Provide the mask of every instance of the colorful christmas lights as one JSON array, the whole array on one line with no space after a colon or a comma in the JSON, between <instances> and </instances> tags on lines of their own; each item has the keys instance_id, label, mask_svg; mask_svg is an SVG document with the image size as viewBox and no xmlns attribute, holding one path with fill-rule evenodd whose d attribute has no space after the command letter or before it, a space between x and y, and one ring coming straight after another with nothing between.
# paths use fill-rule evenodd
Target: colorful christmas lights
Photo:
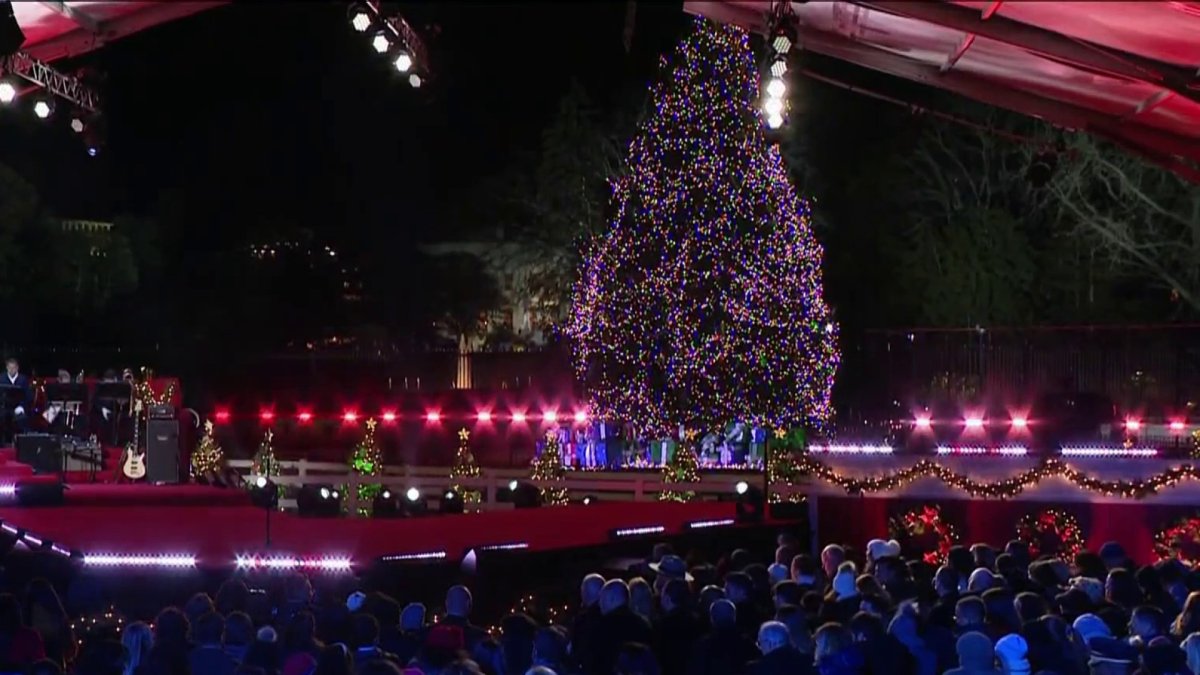
<instances>
[{"instance_id":1,"label":"colorful christmas lights","mask_svg":"<svg viewBox=\"0 0 1200 675\"><path fill-rule=\"evenodd\" d=\"M544 447L541 453L534 458L531 469L531 479L535 481L561 482L565 477L565 470L557 433L552 430L546 433ZM545 505L565 505L570 502L566 488L549 486L540 486L541 501Z\"/></svg>"},{"instance_id":2,"label":"colorful christmas lights","mask_svg":"<svg viewBox=\"0 0 1200 675\"><path fill-rule=\"evenodd\" d=\"M481 501L481 494L479 490L465 488L456 480L464 478L479 478L481 471L471 452L468 444L470 433L465 427L458 431L459 444L454 462L449 473L451 481L450 490L461 496L464 504L472 511L477 510L478 506Z\"/></svg>"},{"instance_id":3,"label":"colorful christmas lights","mask_svg":"<svg viewBox=\"0 0 1200 675\"><path fill-rule=\"evenodd\" d=\"M366 431L363 439L354 449L348 461L351 472L360 476L379 476L383 471L383 465L381 452L375 434L377 423L374 418L369 418L365 424ZM370 510L370 506L382 490L382 485L374 484L357 485L357 494L359 505L358 510L360 515L367 515Z\"/></svg>"},{"instance_id":4,"label":"colorful christmas lights","mask_svg":"<svg viewBox=\"0 0 1200 675\"><path fill-rule=\"evenodd\" d=\"M219 474L224 464L223 450L213 437L214 423L210 420L205 422L204 433L191 457L191 473L194 479L203 479L211 482L213 478Z\"/></svg>"},{"instance_id":5,"label":"colorful christmas lights","mask_svg":"<svg viewBox=\"0 0 1200 675\"><path fill-rule=\"evenodd\" d=\"M1055 556L1069 561L1084 548L1084 538L1078 522L1071 514L1055 509L1049 509L1042 512L1023 516L1017 526L1017 538L1028 545L1031 557L1035 559L1044 555Z\"/></svg>"},{"instance_id":6,"label":"colorful christmas lights","mask_svg":"<svg viewBox=\"0 0 1200 675\"><path fill-rule=\"evenodd\" d=\"M952 546L958 541L958 536L952 524L942 519L939 505L927 505L921 508L909 511L890 521L891 536L904 544L931 534L935 537L935 549L931 551L929 546L919 544L914 547L921 550L924 562L935 565L944 563Z\"/></svg>"},{"instance_id":7,"label":"colorful christmas lights","mask_svg":"<svg viewBox=\"0 0 1200 675\"><path fill-rule=\"evenodd\" d=\"M1200 560L1200 516L1193 515L1181 518L1155 535L1154 544L1154 552L1159 560L1175 558L1179 560L1190 567L1194 567Z\"/></svg>"},{"instance_id":8,"label":"colorful christmas lights","mask_svg":"<svg viewBox=\"0 0 1200 675\"><path fill-rule=\"evenodd\" d=\"M576 367L592 398L594 415L625 420L650 438L669 438L679 427L711 430L735 419L767 428L824 425L831 412L829 398L838 361L836 324L822 298L821 248L812 235L809 204L796 195L777 149L767 143L754 102L758 97L758 77L746 32L700 20L676 50L672 62L650 94L654 106L629 146L625 173L613 183L613 216L607 230L584 244L584 257L567 332L573 339Z\"/></svg>"},{"instance_id":9,"label":"colorful christmas lights","mask_svg":"<svg viewBox=\"0 0 1200 675\"><path fill-rule=\"evenodd\" d=\"M664 484L685 483L696 483L701 480L697 458L689 443L680 443L663 467L663 476L662 480ZM691 501L696 495L694 491L663 490L659 495L659 500L686 502Z\"/></svg>"}]
</instances>

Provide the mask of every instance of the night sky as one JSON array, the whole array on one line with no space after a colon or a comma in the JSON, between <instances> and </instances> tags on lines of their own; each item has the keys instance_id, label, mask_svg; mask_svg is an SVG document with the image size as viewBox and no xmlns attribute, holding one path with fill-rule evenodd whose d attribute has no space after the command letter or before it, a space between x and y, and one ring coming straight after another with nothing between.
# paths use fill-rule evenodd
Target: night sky
<instances>
[{"instance_id":1,"label":"night sky","mask_svg":"<svg viewBox=\"0 0 1200 675\"><path fill-rule=\"evenodd\" d=\"M639 3L633 52L626 56L622 42L626 3L436 4L405 6L403 13L427 39L435 80L415 92L346 20L346 3L235 3L135 34L65 66L93 66L107 78L102 86L109 141L99 157L91 159L61 121L56 129L36 121L6 119L0 126L0 161L14 165L36 184L50 210L68 217L109 218L122 213L152 213L165 190L182 192L190 236L233 243L251 227L310 228L322 239L351 248L431 238L455 231L446 216L449 204L462 197L476 181L537 150L538 134L552 120L556 102L577 77L601 106L632 86L643 87L653 76L656 56L673 44L688 19L678 3Z\"/></svg>"}]
</instances>

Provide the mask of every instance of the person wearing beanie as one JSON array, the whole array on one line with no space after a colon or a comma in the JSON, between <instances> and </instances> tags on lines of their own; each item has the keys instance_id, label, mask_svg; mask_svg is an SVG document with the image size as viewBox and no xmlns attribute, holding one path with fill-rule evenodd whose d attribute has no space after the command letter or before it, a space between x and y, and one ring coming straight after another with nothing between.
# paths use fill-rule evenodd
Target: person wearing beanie
<instances>
[{"instance_id":1,"label":"person wearing beanie","mask_svg":"<svg viewBox=\"0 0 1200 675\"><path fill-rule=\"evenodd\" d=\"M1088 613L1077 617L1072 626L1073 629L1080 638L1083 644L1090 648L1090 643L1093 639L1100 638L1111 638L1112 634L1108 626L1101 618L1094 614Z\"/></svg>"},{"instance_id":2,"label":"person wearing beanie","mask_svg":"<svg viewBox=\"0 0 1200 675\"><path fill-rule=\"evenodd\" d=\"M1097 637L1092 640L1089 647L1088 665L1092 675L1129 675L1138 657L1137 651L1125 641L1121 639Z\"/></svg>"},{"instance_id":3,"label":"person wearing beanie","mask_svg":"<svg viewBox=\"0 0 1200 675\"><path fill-rule=\"evenodd\" d=\"M995 652L1004 675L1030 675L1030 664L1027 658L1028 654L1028 646L1026 641L1020 634L1008 634L995 643Z\"/></svg>"},{"instance_id":4,"label":"person wearing beanie","mask_svg":"<svg viewBox=\"0 0 1200 675\"><path fill-rule=\"evenodd\" d=\"M971 631L959 636L956 645L956 651L959 661L960 667L947 671L946 675L1000 675L1000 671L996 667L996 657L992 640L983 633L976 631Z\"/></svg>"},{"instance_id":5,"label":"person wearing beanie","mask_svg":"<svg viewBox=\"0 0 1200 675\"><path fill-rule=\"evenodd\" d=\"M832 589L823 602L819 614L822 622L834 621L844 625L860 610L861 600L857 586L855 572L852 566L844 565L833 578Z\"/></svg>"}]
</instances>

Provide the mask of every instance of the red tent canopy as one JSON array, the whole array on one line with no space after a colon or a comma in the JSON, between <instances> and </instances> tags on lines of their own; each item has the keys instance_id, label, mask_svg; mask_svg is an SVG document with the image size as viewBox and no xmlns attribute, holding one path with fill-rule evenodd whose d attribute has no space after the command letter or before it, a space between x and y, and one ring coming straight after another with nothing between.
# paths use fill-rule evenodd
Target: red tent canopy
<instances>
[{"instance_id":1,"label":"red tent canopy","mask_svg":"<svg viewBox=\"0 0 1200 675\"><path fill-rule=\"evenodd\" d=\"M1086 130L1131 148L1196 180L1200 173L1190 164L1200 162L1200 2L1084 2L946 1L922 2L881 0L856 2L791 2L800 48L963 95L993 105L1043 119L1063 127ZM767 1L688 1L684 10L763 33L774 3Z\"/></svg>"},{"instance_id":2,"label":"red tent canopy","mask_svg":"<svg viewBox=\"0 0 1200 675\"><path fill-rule=\"evenodd\" d=\"M127 35L226 3L218 1L40 1L12 2L16 20L27 37L22 50L37 59L47 62L88 52Z\"/></svg>"}]
</instances>

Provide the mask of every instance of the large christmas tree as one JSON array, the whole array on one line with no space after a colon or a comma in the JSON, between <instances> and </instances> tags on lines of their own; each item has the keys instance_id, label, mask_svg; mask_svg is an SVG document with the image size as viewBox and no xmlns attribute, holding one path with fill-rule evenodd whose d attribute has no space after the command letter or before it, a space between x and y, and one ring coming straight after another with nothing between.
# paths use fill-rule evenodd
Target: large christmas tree
<instances>
[{"instance_id":1,"label":"large christmas tree","mask_svg":"<svg viewBox=\"0 0 1200 675\"><path fill-rule=\"evenodd\" d=\"M797 197L778 152L766 139L757 101L759 80L747 33L700 19L663 67L664 75L652 91L652 108L629 147L625 174L613 182L612 217L607 230L586 244L569 329L575 345L576 365L598 413L627 421L652 437L666 437L679 427L710 429L738 419L771 428L822 423L829 417L829 396L837 363L836 328L822 298L821 251L811 232L808 204Z\"/></svg>"}]
</instances>

